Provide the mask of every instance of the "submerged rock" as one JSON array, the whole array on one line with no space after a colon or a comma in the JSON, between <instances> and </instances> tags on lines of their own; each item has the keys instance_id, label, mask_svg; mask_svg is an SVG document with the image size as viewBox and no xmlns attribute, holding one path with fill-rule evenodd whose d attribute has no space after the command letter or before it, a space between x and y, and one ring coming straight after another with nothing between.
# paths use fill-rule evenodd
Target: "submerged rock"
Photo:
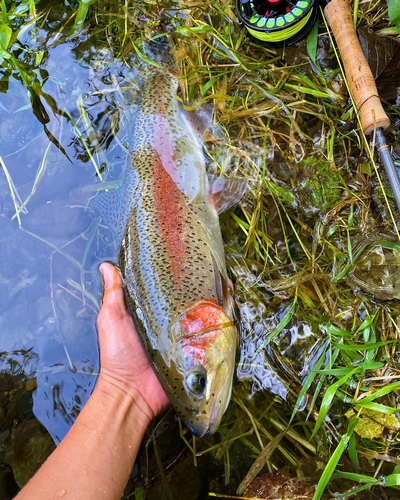
<instances>
[{"instance_id":1,"label":"submerged rock","mask_svg":"<svg viewBox=\"0 0 400 500\"><path fill-rule=\"evenodd\" d=\"M5 465L0 465L0 498L3 500L9 500L13 499L18 492L19 489L14 479L12 471L9 466Z\"/></svg>"},{"instance_id":2,"label":"submerged rock","mask_svg":"<svg viewBox=\"0 0 400 500\"><path fill-rule=\"evenodd\" d=\"M12 458L10 463L14 473L14 477L17 484L21 488L25 485L54 449L55 445L50 436L42 425L34 418L29 420L25 420L14 426L12 430L11 443Z\"/></svg>"},{"instance_id":3,"label":"submerged rock","mask_svg":"<svg viewBox=\"0 0 400 500\"><path fill-rule=\"evenodd\" d=\"M281 500L286 499L291 500L299 498L306 500L312 500L313 496L314 496L316 484L309 478L305 478L291 477L286 471L282 470L283 471L276 471L272 473L268 473L254 479L245 492L246 497L252 497L270 499L277 499Z\"/></svg>"}]
</instances>

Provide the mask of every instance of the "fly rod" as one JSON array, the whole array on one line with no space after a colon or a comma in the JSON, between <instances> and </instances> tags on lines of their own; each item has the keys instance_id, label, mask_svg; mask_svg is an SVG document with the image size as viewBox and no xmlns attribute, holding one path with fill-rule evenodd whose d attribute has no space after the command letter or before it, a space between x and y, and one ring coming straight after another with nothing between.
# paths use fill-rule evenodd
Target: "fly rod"
<instances>
[{"instance_id":1,"label":"fly rod","mask_svg":"<svg viewBox=\"0 0 400 500\"><path fill-rule=\"evenodd\" d=\"M386 172L395 197L397 206L400 211L400 181L388 146L383 131L390 126L390 120L384 110L380 100L373 75L362 50L354 27L348 0L332 0L325 6L324 13L333 33L341 55L346 76L360 119L364 133L368 136L376 132L376 144L379 156Z\"/></svg>"},{"instance_id":2,"label":"fly rod","mask_svg":"<svg viewBox=\"0 0 400 500\"><path fill-rule=\"evenodd\" d=\"M386 172L398 206L400 211L400 181L388 146L383 131L390 126L390 121L382 106L371 70L362 51L353 23L350 7L348 0L324 1L324 14L331 28L341 55L346 76L360 119L364 133L368 136L375 132L376 144L379 155ZM314 0L252 0L237 0L237 9L239 18L254 39L273 46L296 43L308 33L315 21L317 14L318 2Z\"/></svg>"}]
</instances>

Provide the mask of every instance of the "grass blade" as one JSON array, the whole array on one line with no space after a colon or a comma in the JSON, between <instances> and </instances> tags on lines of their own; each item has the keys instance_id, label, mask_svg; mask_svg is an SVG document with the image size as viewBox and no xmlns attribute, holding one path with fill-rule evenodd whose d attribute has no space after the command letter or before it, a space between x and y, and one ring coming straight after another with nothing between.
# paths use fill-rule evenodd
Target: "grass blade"
<instances>
[{"instance_id":1,"label":"grass blade","mask_svg":"<svg viewBox=\"0 0 400 500\"><path fill-rule=\"evenodd\" d=\"M360 371L360 367L355 367L357 368L352 369L348 374L343 377L337 382L330 386L326 391L321 404L316 424L312 434L311 439L313 438L325 419L328 413L331 406L332 401L339 387L343 385L351 376Z\"/></svg>"},{"instance_id":2,"label":"grass blade","mask_svg":"<svg viewBox=\"0 0 400 500\"><path fill-rule=\"evenodd\" d=\"M266 339L261 346L257 349L256 354L260 353L273 338L274 338L286 327L293 317L297 300L298 294L298 288L296 288L296 292L294 300L292 304L287 311L284 316L280 321L278 325L273 329L271 333L269 333Z\"/></svg>"},{"instance_id":3,"label":"grass blade","mask_svg":"<svg viewBox=\"0 0 400 500\"><path fill-rule=\"evenodd\" d=\"M335 469L349 441L358 422L358 418L355 417L350 420L348 428L346 434L343 435L339 443L327 464L321 477L319 481L314 495L312 500L320 500L325 489L334 472Z\"/></svg>"}]
</instances>

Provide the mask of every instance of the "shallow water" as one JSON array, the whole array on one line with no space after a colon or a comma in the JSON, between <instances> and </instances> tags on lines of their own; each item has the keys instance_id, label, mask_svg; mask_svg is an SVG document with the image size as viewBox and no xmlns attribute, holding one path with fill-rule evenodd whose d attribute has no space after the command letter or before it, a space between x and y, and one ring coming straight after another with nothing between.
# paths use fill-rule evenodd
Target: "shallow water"
<instances>
[{"instance_id":1,"label":"shallow water","mask_svg":"<svg viewBox=\"0 0 400 500\"><path fill-rule=\"evenodd\" d=\"M106 160L101 147L110 142L111 124L108 114L115 111L112 97L96 92L111 86L111 73L117 80L120 70L117 63L109 70L105 61L109 54L108 50L97 54L92 45L85 46L88 36L69 38L59 34L61 24L73 10L56 1L57 10L47 8L49 15L41 27L20 32L18 43L28 51L25 64L42 95L31 105L30 95L15 70L10 78L6 70L2 69L2 87L0 114L1 130L0 149L4 167L0 175L1 234L0 239L0 322L2 335L0 340L2 385L7 390L3 393L1 423L1 452L3 495L11 494L16 485L7 473L11 463L17 485L22 486L51 450L52 446L43 429L35 425L34 415L57 443L64 437L90 395L96 382L99 363L96 324L101 289L97 266L106 258L111 259L116 255L109 234L101 232L98 217L90 205L93 189L84 189L99 182L94 163L100 168ZM31 440L37 453L30 456L27 450L19 450L18 442ZM26 202L20 214L20 228L15 211L11 188L19 206ZM43 53L40 69L35 65L35 55L38 51ZM113 145L108 150L114 159L119 148ZM90 110L90 115L85 122L84 108ZM7 373L13 373L12 379L5 379ZM22 463L18 462L18 453L22 454ZM47 443L45 448L40 447L40 442ZM85 61L90 57L92 66Z\"/></svg>"},{"instance_id":2,"label":"shallow water","mask_svg":"<svg viewBox=\"0 0 400 500\"><path fill-rule=\"evenodd\" d=\"M97 273L98 262L97 217L87 205L88 196L78 200L74 199L74 191L95 181L93 166L87 159L70 123L64 117L54 115L42 99L50 120L42 125L34 115L30 106L21 110L30 101L26 89L22 83L11 77L8 92L2 96L1 121L6 131L1 140L2 157L21 201L29 197L40 169L40 178L34 193L26 205L26 213L21 213L21 230L15 217L12 221L15 210L4 172L1 178L2 212L1 250L2 310L1 318L2 336L0 350L8 352L31 349L37 356L35 370L38 386L34 396L34 413L58 442L65 435L75 415L86 401L95 382L95 374L98 369L97 341L94 325L100 288ZM44 93L52 97L61 111L66 111L78 121L77 96L84 96L91 87L88 70L75 62L72 43L54 44L49 33L43 30L32 37L26 32L21 43L46 51L46 75L40 79ZM45 126L58 141L65 153L50 142L44 130ZM95 301L91 300L87 293L93 294ZM93 109L94 117L99 113Z\"/></svg>"},{"instance_id":3,"label":"shallow water","mask_svg":"<svg viewBox=\"0 0 400 500\"><path fill-rule=\"evenodd\" d=\"M57 444L64 437L95 386L99 366L96 324L101 288L97 266L105 259L115 260L116 252L110 233L102 226L89 201L95 193L92 186L99 185L99 173L107 163L108 180L117 178L127 157L111 133L121 128L119 107L125 105L118 85L126 86L127 76L134 91L135 72L113 56L112 51L106 48L97 49L89 33L70 37L59 33L61 24L71 11L57 2L57 10L52 9L41 29L25 30L19 38L20 44L32 52L43 51L43 59L39 71L32 60L30 68L45 95L32 105L25 85L13 74L8 81L8 87L1 96L0 118L1 130L0 151L10 182L3 171L0 177L1 223L0 245L1 331L0 347L2 372L18 374L26 384L27 380L33 380L33 414L46 429ZM287 389L274 368L274 353L269 349L267 356L253 354L264 337L255 342L244 334L248 324L249 331L275 326L280 321L258 307L256 312L246 305L240 311L243 335L238 378L253 380L252 393L265 388L286 399ZM296 324L286 340L288 346L293 344L290 334L297 338L306 335L306 329ZM11 188L19 206L27 200L20 212L20 228L11 194ZM15 430L10 422L7 436Z\"/></svg>"},{"instance_id":4,"label":"shallow water","mask_svg":"<svg viewBox=\"0 0 400 500\"><path fill-rule=\"evenodd\" d=\"M102 13L95 28L72 35L66 22L74 11L69 3L51 2L39 4L48 15L34 27L21 30L18 39L21 57L39 96L33 102L17 71L0 68L0 154L4 163L0 178L0 465L0 481L6 482L8 494L22 486L53 447L45 431L35 423L37 418L57 444L65 435L95 386L99 366L96 324L101 288L97 267L103 260L115 260L116 250L110 233L102 224L90 202L102 177L116 183L127 159L123 147L140 85L140 61L129 54L129 68L117 53L118 43L103 43L109 13ZM251 214L255 204L258 182L252 171L267 172L267 182L274 183L275 188L264 195L263 201L268 217L268 229L262 228L273 240L277 253L245 248L243 233L231 234L231 220L223 215L222 226L227 248L228 266L235 280L234 293L241 338L233 401L218 435L198 442L198 451L215 446L217 451L198 458L198 468L193 468L193 458L180 436L178 423L172 411L153 425L125 495L139 495L145 485L148 498L166 496L152 448L157 448L168 473L172 498L206 498L208 490L233 493L264 444L269 441L270 416L278 423L271 425L274 432L285 414L291 414L298 389L327 348L327 337L321 318L331 319L311 285L293 281L297 270L310 271L301 244L311 250L322 222L327 244L316 257L327 276L317 275L322 291L334 297L335 311L344 328L352 329L354 313L365 319L364 302L372 309L377 303L363 296L360 303L354 284L341 286L340 295L326 283L337 272L328 243L344 252L348 243L345 223L342 232L333 230L337 221L321 215L333 207L344 190L321 153L320 123L301 124L313 140L307 159L299 166L306 153L300 141L287 143L278 135L273 146L254 128L254 137L241 137L241 123L230 122L228 110L222 100L217 102L221 124L211 133L209 170L215 173L223 163L225 172L237 172L250 177L250 189L242 205ZM297 236L287 220L282 224L272 193L288 199L294 214L316 231L311 236L299 223ZM355 252L364 238L393 237L389 227L362 226L360 211L352 236ZM23 442L31 437L42 445L41 454L25 461ZM313 449L279 457L273 466L297 463L297 457L314 458ZM219 42L214 46L224 51L214 57L236 70L236 59ZM257 436L247 414L256 414L263 422L262 439ZM288 123L279 119L270 125L276 133L288 134ZM290 313L291 317L264 349L268 337ZM322 438L318 458L324 464L328 454L326 442ZM294 297L293 290L298 284L311 303ZM143 21L149 2L136 2ZM309 424L301 421L306 441L310 437ZM315 180L316 163L322 186L332 188L324 191ZM351 171L346 165L341 174L349 180ZM234 96L241 99L249 91L246 87ZM230 439L242 434L246 435L232 446ZM17 216L13 196L20 207L20 225ZM273 410L266 417L263 410L274 404ZM264 105L265 95L254 97ZM256 101L251 117L259 112ZM27 469L20 464L29 461Z\"/></svg>"}]
</instances>

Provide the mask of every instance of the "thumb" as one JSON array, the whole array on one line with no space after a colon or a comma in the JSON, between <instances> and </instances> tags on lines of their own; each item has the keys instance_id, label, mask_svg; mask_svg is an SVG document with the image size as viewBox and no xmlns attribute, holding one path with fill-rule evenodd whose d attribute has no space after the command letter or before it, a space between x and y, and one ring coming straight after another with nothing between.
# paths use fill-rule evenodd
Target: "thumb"
<instances>
[{"instance_id":1,"label":"thumb","mask_svg":"<svg viewBox=\"0 0 400 500\"><path fill-rule=\"evenodd\" d=\"M102 305L98 320L100 328L108 327L126 318L127 314L123 291L122 279L119 271L116 266L109 263L103 263L99 268L104 280L104 287Z\"/></svg>"}]
</instances>

